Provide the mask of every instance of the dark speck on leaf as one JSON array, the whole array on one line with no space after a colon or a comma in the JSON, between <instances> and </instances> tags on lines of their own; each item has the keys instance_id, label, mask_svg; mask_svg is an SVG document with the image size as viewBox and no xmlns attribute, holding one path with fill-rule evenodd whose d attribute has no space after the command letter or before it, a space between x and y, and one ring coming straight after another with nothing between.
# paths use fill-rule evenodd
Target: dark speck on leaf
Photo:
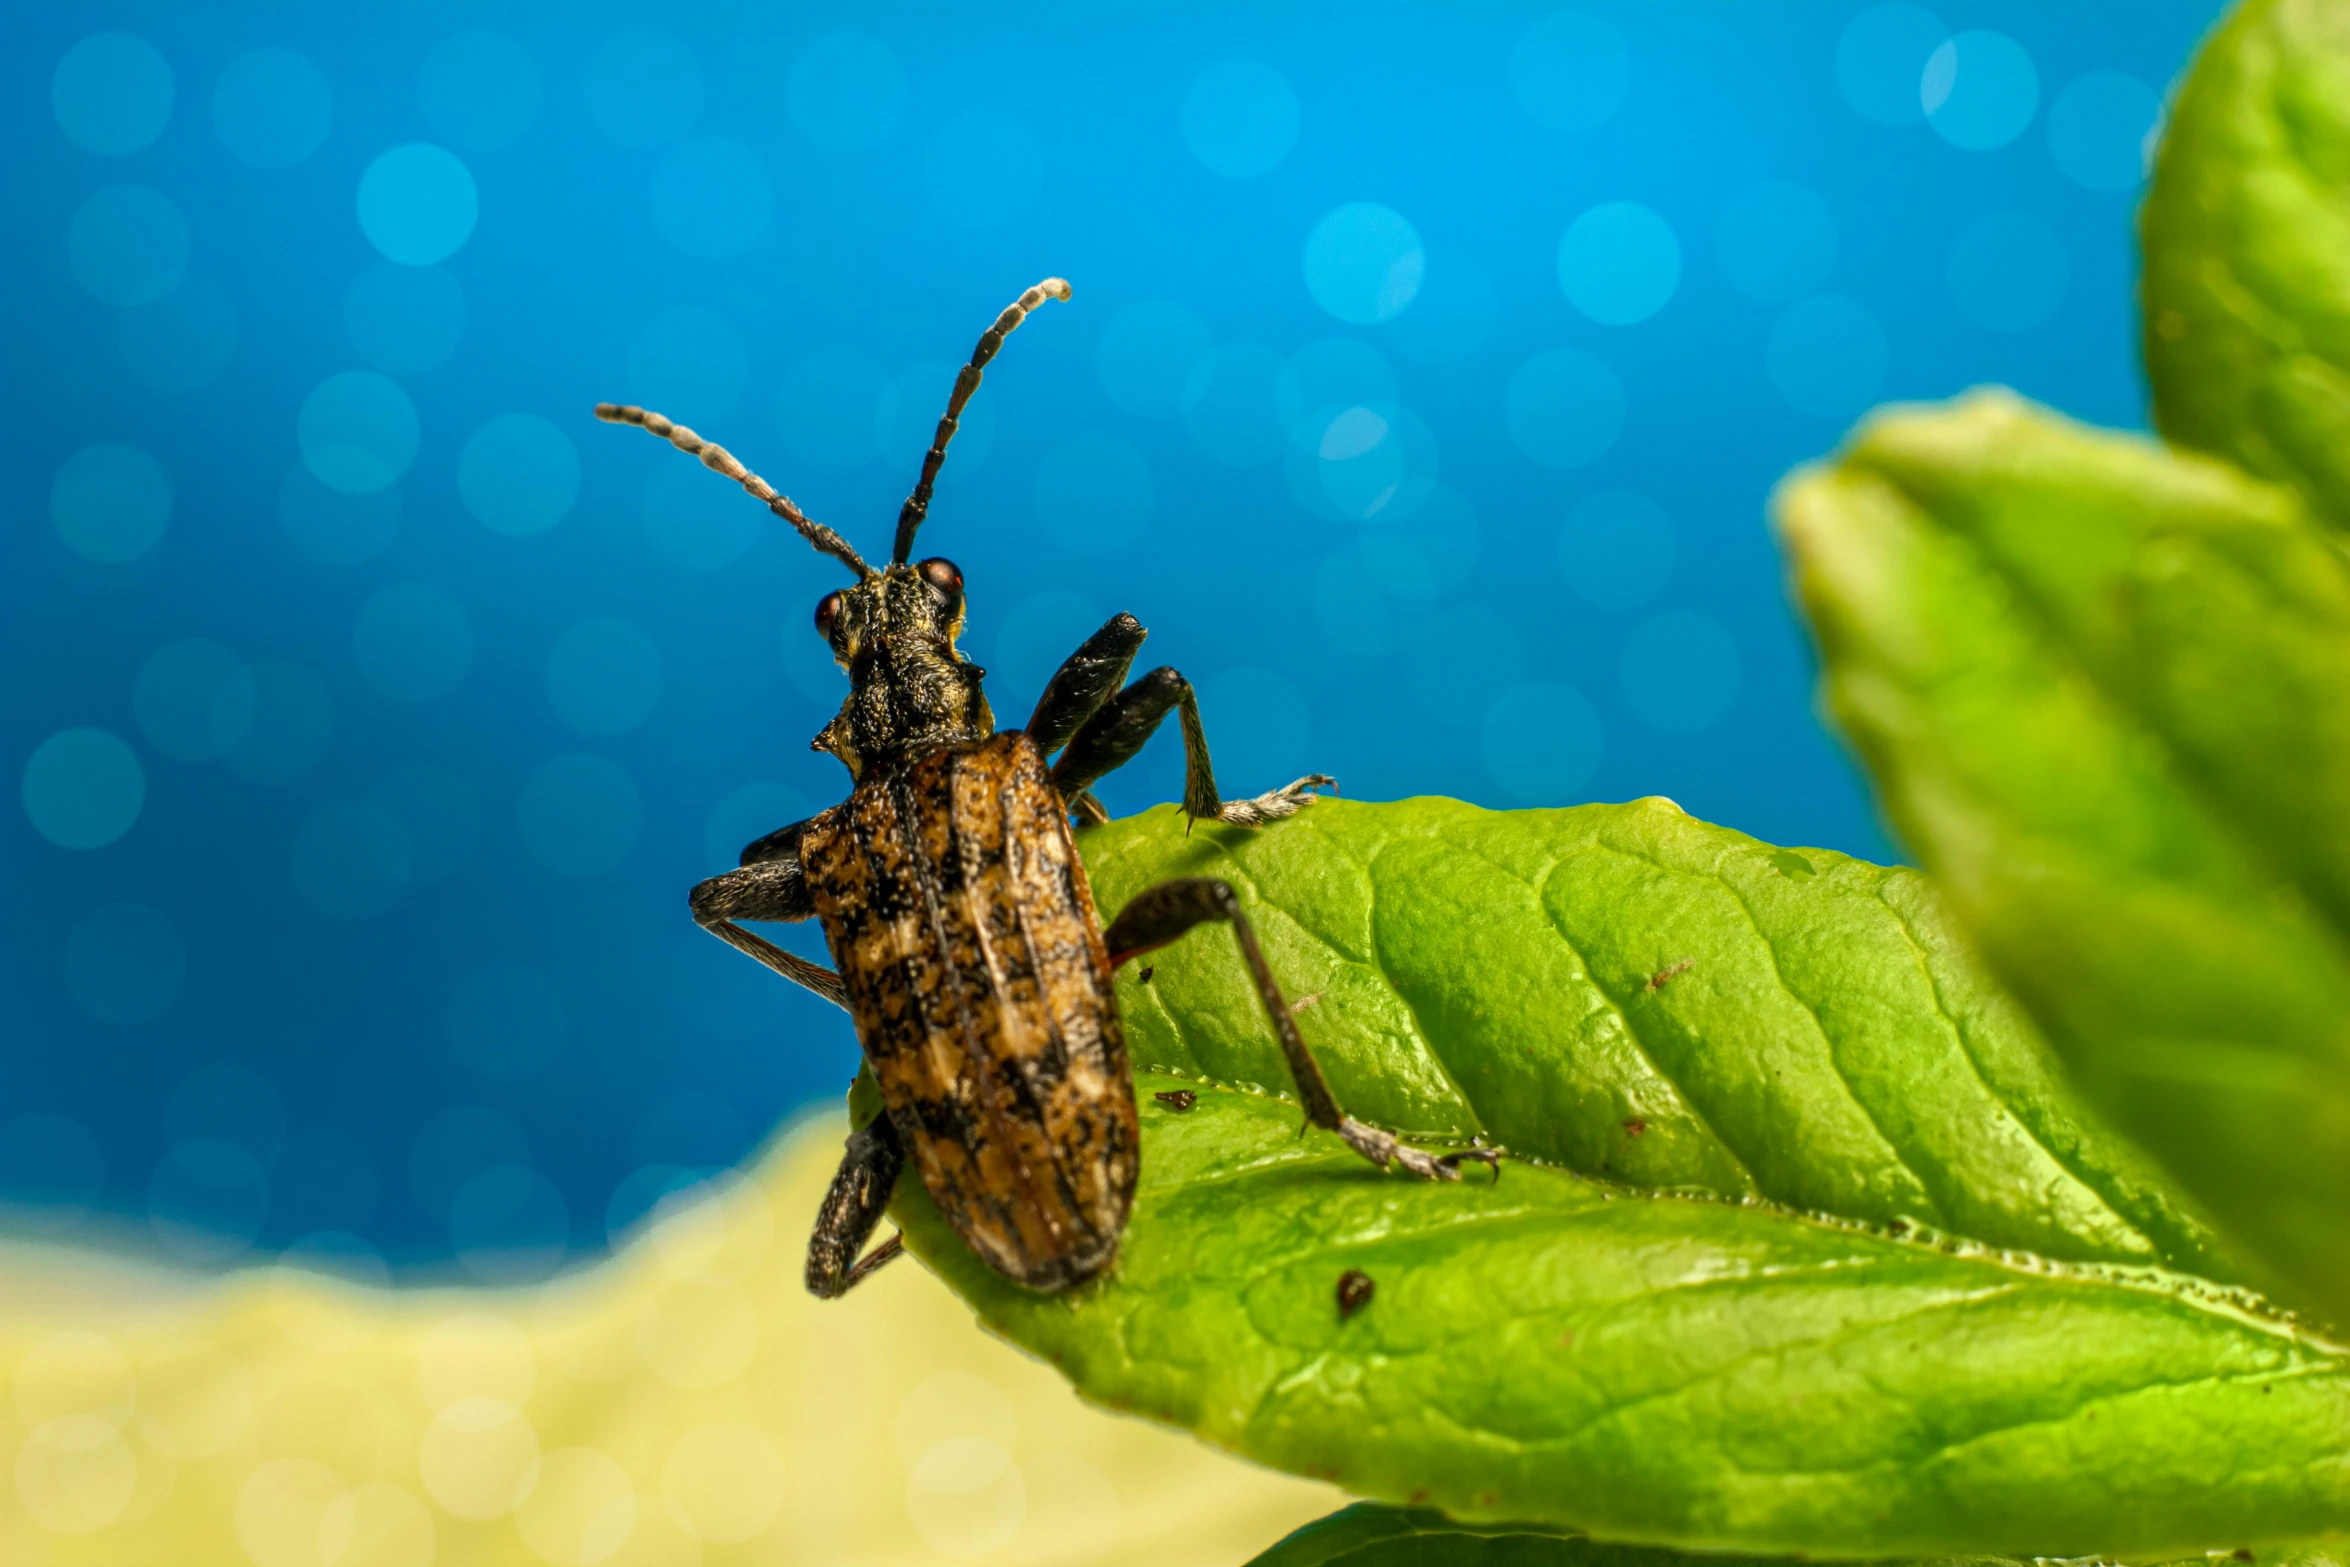
<instances>
[{"instance_id":1,"label":"dark speck on leaf","mask_svg":"<svg viewBox=\"0 0 2350 1567\"><path fill-rule=\"evenodd\" d=\"M1188 1112L1196 1105L1197 1097L1193 1091L1187 1090L1160 1091L1153 1095L1156 1100L1167 1105L1178 1113Z\"/></svg>"},{"instance_id":2,"label":"dark speck on leaf","mask_svg":"<svg viewBox=\"0 0 2350 1567\"><path fill-rule=\"evenodd\" d=\"M1694 959L1683 959L1657 972L1650 978L1647 988L1651 991L1661 990L1668 982L1691 969L1694 965Z\"/></svg>"},{"instance_id":3,"label":"dark speck on leaf","mask_svg":"<svg viewBox=\"0 0 2350 1567\"><path fill-rule=\"evenodd\" d=\"M1147 984L1151 982L1154 971L1154 967L1146 964L1138 973L1138 981L1143 984Z\"/></svg>"},{"instance_id":4,"label":"dark speck on leaf","mask_svg":"<svg viewBox=\"0 0 2350 1567\"><path fill-rule=\"evenodd\" d=\"M1643 1135L1648 1128L1644 1119L1634 1118L1623 1123L1623 1129L1630 1136L1636 1138Z\"/></svg>"},{"instance_id":5,"label":"dark speck on leaf","mask_svg":"<svg viewBox=\"0 0 2350 1567\"><path fill-rule=\"evenodd\" d=\"M2250 1563L2255 1560L2255 1553L2248 1548L2239 1547L2230 1554L2239 1562Z\"/></svg>"},{"instance_id":6,"label":"dark speck on leaf","mask_svg":"<svg viewBox=\"0 0 2350 1567\"><path fill-rule=\"evenodd\" d=\"M1371 1301L1375 1288L1374 1281L1360 1269L1349 1269L1341 1274L1336 1287L1336 1294L1341 1320L1349 1318Z\"/></svg>"},{"instance_id":7,"label":"dark speck on leaf","mask_svg":"<svg viewBox=\"0 0 2350 1567\"><path fill-rule=\"evenodd\" d=\"M1905 1220L1895 1219L1888 1224L1888 1232L1897 1236L1906 1234L1909 1228Z\"/></svg>"}]
</instances>

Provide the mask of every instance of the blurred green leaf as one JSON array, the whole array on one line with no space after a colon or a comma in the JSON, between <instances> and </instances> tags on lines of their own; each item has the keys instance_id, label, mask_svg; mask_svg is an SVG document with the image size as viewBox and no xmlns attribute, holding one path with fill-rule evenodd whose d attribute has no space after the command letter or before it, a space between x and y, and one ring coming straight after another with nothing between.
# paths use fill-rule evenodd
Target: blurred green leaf
<instances>
[{"instance_id":1,"label":"blurred green leaf","mask_svg":"<svg viewBox=\"0 0 2350 1567\"><path fill-rule=\"evenodd\" d=\"M1823 649L1827 701L1876 774L1886 809L1995 968L2042 1023L2091 1099L2139 1139L2249 1248L2340 1321L2350 1313L2350 777L2350 561L2291 493L2141 440L2086 431L1999 393L1939 408L1890 412L1868 423L1833 464L1794 477L1777 505L1799 592Z\"/></svg>"},{"instance_id":2,"label":"blurred green leaf","mask_svg":"<svg viewBox=\"0 0 2350 1567\"><path fill-rule=\"evenodd\" d=\"M1788 1557L1690 1556L1656 1547L1612 1545L1580 1535L1521 1525L1460 1523L1428 1509L1403 1509L1362 1502L1300 1529L1252 1561L1248 1567L1797 1567ZM2244 1554L2256 1567L2344 1567L2345 1555L2334 1546L2303 1542ZM2010 1557L1909 1558L1905 1564L1887 1563L1882 1567L2042 1567ZM2207 1557L2197 1556L2174 1567L2218 1567Z\"/></svg>"},{"instance_id":3,"label":"blurred green leaf","mask_svg":"<svg viewBox=\"0 0 2350 1567\"><path fill-rule=\"evenodd\" d=\"M2145 341L2158 426L2174 441L2230 457L2255 472L2297 484L2335 528L2350 527L2350 10L2335 0L2259 0L2241 7L2213 34L2177 97L2142 220Z\"/></svg>"}]
</instances>

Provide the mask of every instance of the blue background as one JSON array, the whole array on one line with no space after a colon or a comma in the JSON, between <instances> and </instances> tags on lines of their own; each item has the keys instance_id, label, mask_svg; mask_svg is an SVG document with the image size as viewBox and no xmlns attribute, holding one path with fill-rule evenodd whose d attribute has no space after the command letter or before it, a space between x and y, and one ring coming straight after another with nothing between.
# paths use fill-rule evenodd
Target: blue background
<instances>
[{"instance_id":1,"label":"blue background","mask_svg":"<svg viewBox=\"0 0 2350 1567\"><path fill-rule=\"evenodd\" d=\"M1891 857L1859 777L1812 713L1811 669L1764 519L1768 488L1873 403L2002 381L2092 422L2142 423L2131 294L2140 139L2212 12L2204 4L1678 5L1589 7L893 9L852 31L766 9L553 7L293 13L162 5L33 9L16 17L4 72L13 430L1 456L5 756L0 1213L16 1231L147 1245L205 1264L291 1249L366 1273L452 1267L487 1280L539 1277L850 1078L856 1049L845 1019L694 930L683 893L750 838L842 796L839 766L806 748L841 692L808 621L840 570L683 456L588 416L598 399L640 400L704 431L878 558L956 364L1000 306L1048 273L1075 283L1007 344L945 469L923 545L962 564L998 717L1016 725L1059 656L1120 608L1196 683L1228 795L1327 770L1358 799L1441 792L1501 807L1660 794L1763 838ZM1177 794L1173 726L1100 792L1120 812Z\"/></svg>"}]
</instances>

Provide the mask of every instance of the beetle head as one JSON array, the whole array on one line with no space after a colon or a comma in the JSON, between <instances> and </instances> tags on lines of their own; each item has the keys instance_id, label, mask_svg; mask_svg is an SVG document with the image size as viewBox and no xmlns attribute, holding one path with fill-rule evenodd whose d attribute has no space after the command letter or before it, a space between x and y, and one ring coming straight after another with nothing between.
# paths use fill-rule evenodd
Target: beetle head
<instances>
[{"instance_id":1,"label":"beetle head","mask_svg":"<svg viewBox=\"0 0 2350 1567\"><path fill-rule=\"evenodd\" d=\"M964 625L965 602L960 571L945 559L932 558L913 565L898 563L825 596L816 608L815 627L852 683L840 712L812 742L813 748L835 754L857 778L870 766L938 745L976 742L993 733L993 718L982 690L983 669L961 655L954 644Z\"/></svg>"}]
</instances>

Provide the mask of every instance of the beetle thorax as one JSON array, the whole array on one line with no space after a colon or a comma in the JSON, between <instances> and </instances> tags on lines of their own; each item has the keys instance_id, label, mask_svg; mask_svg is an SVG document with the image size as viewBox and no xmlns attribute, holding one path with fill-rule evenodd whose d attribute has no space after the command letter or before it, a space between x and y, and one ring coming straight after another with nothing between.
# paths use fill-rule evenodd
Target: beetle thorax
<instances>
[{"instance_id":1,"label":"beetle thorax","mask_svg":"<svg viewBox=\"0 0 2350 1567\"><path fill-rule=\"evenodd\" d=\"M852 688L839 713L813 741L813 748L834 753L858 779L869 769L942 747L975 743L993 734L993 717L981 688L983 670L963 657L954 646L965 619L959 573L954 573L951 591L940 584L935 562L919 566L896 564L841 591L829 639L835 658L849 673Z\"/></svg>"}]
</instances>

